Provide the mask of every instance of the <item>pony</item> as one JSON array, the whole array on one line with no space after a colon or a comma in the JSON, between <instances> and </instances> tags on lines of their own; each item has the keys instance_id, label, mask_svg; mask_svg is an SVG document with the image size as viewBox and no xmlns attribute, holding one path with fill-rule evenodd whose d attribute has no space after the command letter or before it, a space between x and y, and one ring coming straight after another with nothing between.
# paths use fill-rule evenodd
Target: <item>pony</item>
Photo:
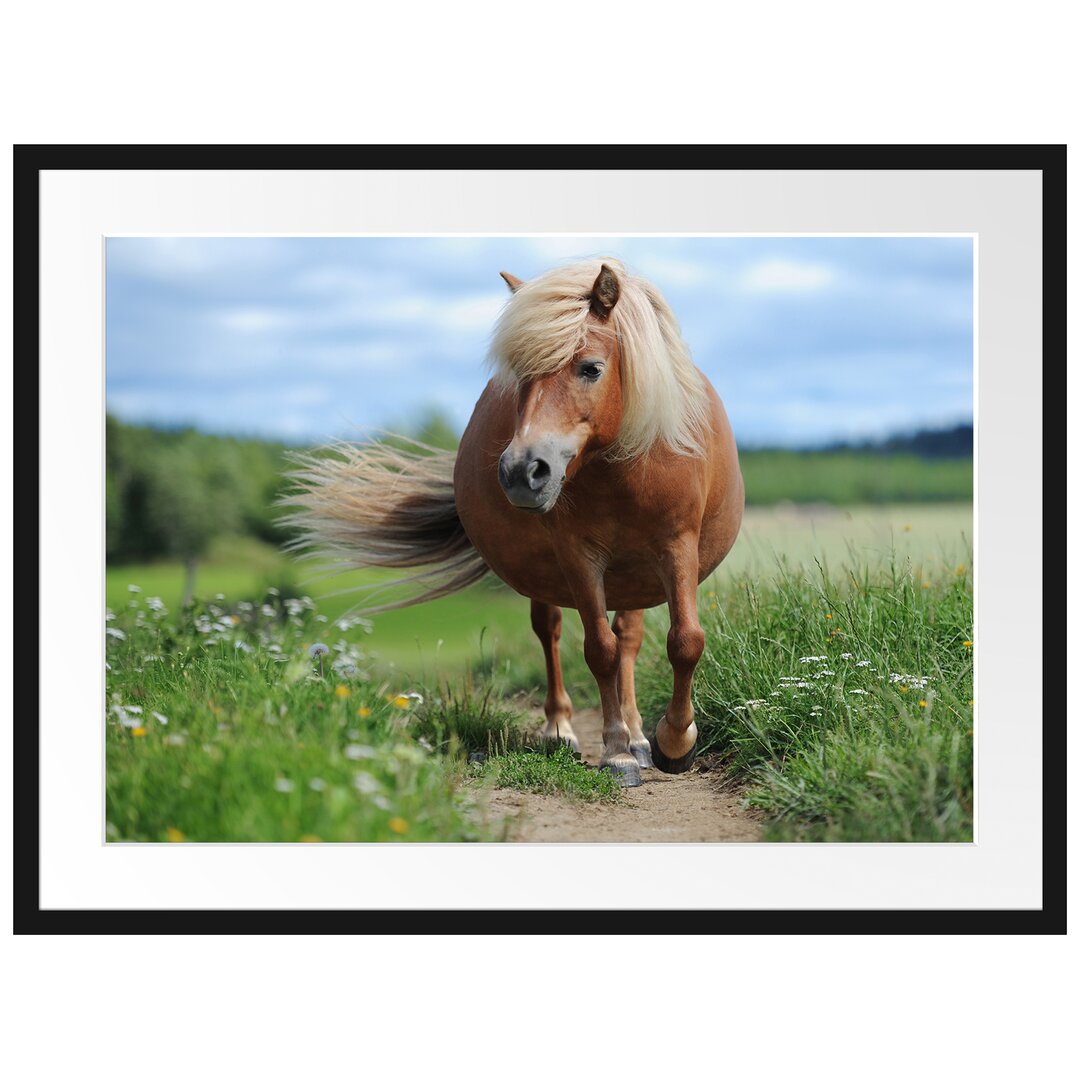
<instances>
[{"instance_id":1,"label":"pony","mask_svg":"<svg viewBox=\"0 0 1080 1080\"><path fill-rule=\"evenodd\" d=\"M494 327L489 360L493 369L455 452L437 452L405 440L336 445L332 454L298 454L288 523L298 529L297 551L336 558L340 567L393 567L413 571L397 581L411 587L407 596L367 612L424 602L468 586L490 572L531 601L531 625L544 651L547 677L544 736L578 747L560 665L562 608L577 609L583 626L585 661L598 686L603 717L603 752L599 763L625 786L638 786L643 768L684 773L694 762L698 740L690 688L705 642L696 607L697 586L726 556L738 535L744 507L744 487L733 433L718 393L693 362L674 315L656 287L615 260L585 260L557 267L527 282L502 271L511 293ZM646 737L635 697L634 666L643 639L644 609L666 603L671 614L666 651L674 674L671 700L650 738Z\"/></svg>"}]
</instances>

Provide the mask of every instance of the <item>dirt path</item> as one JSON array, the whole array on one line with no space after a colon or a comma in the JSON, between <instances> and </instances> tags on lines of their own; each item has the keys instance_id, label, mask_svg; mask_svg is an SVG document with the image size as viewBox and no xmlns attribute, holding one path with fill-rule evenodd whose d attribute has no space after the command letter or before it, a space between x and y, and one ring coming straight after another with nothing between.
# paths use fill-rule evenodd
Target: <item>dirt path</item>
<instances>
[{"instance_id":1,"label":"dirt path","mask_svg":"<svg viewBox=\"0 0 1080 1080\"><path fill-rule=\"evenodd\" d=\"M700 759L687 774L669 775L654 768L642 770L642 786L626 789L621 804L580 802L559 796L532 794L500 788L480 798L476 814L511 841L540 842L745 842L758 840L762 826L754 812L742 808L738 791L724 773ZM575 714L573 722L583 759L594 766L599 762L602 746L602 719L598 710L588 709Z\"/></svg>"}]
</instances>

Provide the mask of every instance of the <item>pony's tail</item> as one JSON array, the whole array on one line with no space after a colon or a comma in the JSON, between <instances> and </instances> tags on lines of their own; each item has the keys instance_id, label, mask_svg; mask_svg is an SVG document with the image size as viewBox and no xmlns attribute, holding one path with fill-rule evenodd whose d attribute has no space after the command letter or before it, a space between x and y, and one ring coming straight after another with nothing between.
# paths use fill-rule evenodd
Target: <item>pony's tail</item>
<instances>
[{"instance_id":1,"label":"pony's tail","mask_svg":"<svg viewBox=\"0 0 1080 1080\"><path fill-rule=\"evenodd\" d=\"M303 557L331 561L333 571L363 568L419 569L412 573L357 589L370 601L389 592L394 599L357 609L366 614L405 607L442 597L476 582L490 570L466 535L456 509L453 486L454 451L441 451L395 434L393 442L337 443L315 452L295 452L288 455L295 468L287 474L295 488L279 504L297 508L281 521L299 534L286 546Z\"/></svg>"}]
</instances>

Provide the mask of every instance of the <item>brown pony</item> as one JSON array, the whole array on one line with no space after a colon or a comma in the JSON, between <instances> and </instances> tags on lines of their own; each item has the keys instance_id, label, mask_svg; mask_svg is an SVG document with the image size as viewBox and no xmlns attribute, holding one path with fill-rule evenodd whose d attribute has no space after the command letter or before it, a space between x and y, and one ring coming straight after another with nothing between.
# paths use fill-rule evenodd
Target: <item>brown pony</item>
<instances>
[{"instance_id":1,"label":"brown pony","mask_svg":"<svg viewBox=\"0 0 1080 1080\"><path fill-rule=\"evenodd\" d=\"M414 584L414 593L385 607L417 603L460 589L491 571L532 602L532 627L543 645L547 670L544 735L576 744L558 656L563 607L577 608L583 623L585 659L599 687L604 722L602 763L627 786L639 785L641 767L681 773L694 761L697 737L691 701L691 681L705 644L696 609L696 587L729 552L740 526L745 495L733 435L719 397L694 365L669 307L654 286L610 261L577 263L552 270L527 283L503 272L512 293L492 336L493 377L483 391L455 454L381 443L338 445L336 457L301 456L291 522L302 530L297 546L311 553L336 555L342 566L425 568L400 580ZM667 650L674 677L672 698L650 741L645 737L634 691L634 664L643 638L643 609L667 602L671 614Z\"/></svg>"}]
</instances>

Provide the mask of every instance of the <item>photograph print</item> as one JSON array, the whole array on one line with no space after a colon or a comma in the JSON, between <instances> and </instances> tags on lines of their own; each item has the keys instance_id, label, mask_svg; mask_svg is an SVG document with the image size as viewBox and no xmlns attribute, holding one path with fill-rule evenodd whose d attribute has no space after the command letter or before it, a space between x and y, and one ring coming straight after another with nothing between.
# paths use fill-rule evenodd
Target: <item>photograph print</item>
<instances>
[{"instance_id":1,"label":"photograph print","mask_svg":"<svg viewBox=\"0 0 1080 1080\"><path fill-rule=\"evenodd\" d=\"M107 237L106 243L105 841L138 842L971 843L974 826L973 444L974 238L966 235L729 235Z\"/></svg>"}]
</instances>

